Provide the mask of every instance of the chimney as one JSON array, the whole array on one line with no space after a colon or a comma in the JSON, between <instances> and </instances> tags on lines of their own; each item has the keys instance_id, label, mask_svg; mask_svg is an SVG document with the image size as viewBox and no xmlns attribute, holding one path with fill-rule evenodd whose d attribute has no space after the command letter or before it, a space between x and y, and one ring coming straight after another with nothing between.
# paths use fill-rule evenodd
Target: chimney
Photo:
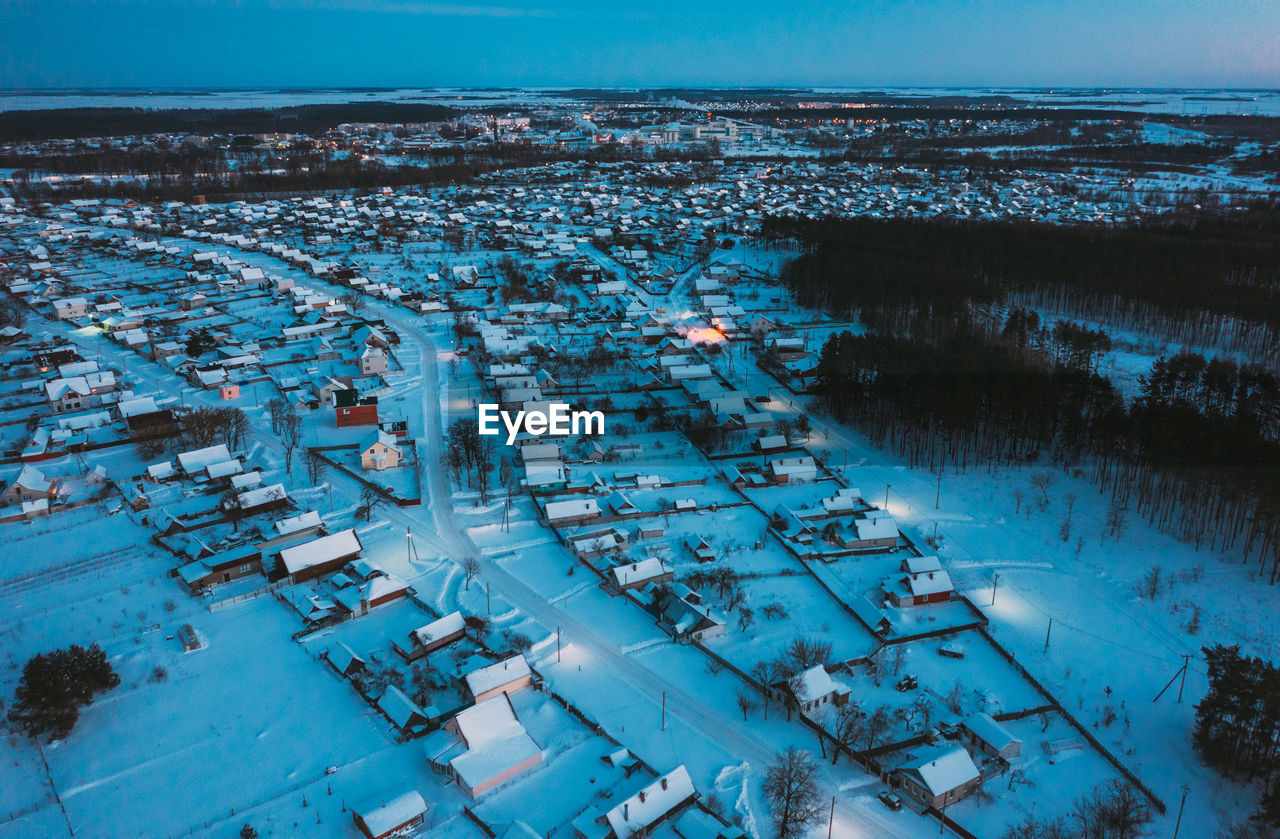
<instances>
[{"instance_id":1,"label":"chimney","mask_svg":"<svg viewBox=\"0 0 1280 839\"><path fill-rule=\"evenodd\" d=\"M629 803L624 802L623 808L624 806L623 815L624 821L627 821L629 818Z\"/></svg>"},{"instance_id":2,"label":"chimney","mask_svg":"<svg viewBox=\"0 0 1280 839\"><path fill-rule=\"evenodd\" d=\"M646 797L645 793L642 789L639 793L639 802L644 803Z\"/></svg>"},{"instance_id":3,"label":"chimney","mask_svg":"<svg viewBox=\"0 0 1280 839\"><path fill-rule=\"evenodd\" d=\"M665 776L661 778L661 787L664 791L668 789L668 780Z\"/></svg>"}]
</instances>

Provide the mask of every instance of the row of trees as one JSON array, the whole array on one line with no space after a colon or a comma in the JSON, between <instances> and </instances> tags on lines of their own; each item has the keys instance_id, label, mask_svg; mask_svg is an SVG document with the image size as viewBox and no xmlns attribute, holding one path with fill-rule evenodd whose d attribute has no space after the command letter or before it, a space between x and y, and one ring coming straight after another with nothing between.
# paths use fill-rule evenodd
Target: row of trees
<instances>
[{"instance_id":1,"label":"row of trees","mask_svg":"<svg viewBox=\"0 0 1280 839\"><path fill-rule=\"evenodd\" d=\"M492 437L479 434L479 424L475 419L461 418L453 422L448 428L445 441L445 459L455 482L461 482L465 473L467 485L479 491L481 504L487 504L491 487L494 446Z\"/></svg>"},{"instance_id":2,"label":"row of trees","mask_svg":"<svg viewBox=\"0 0 1280 839\"><path fill-rule=\"evenodd\" d=\"M1090 475L1120 509L1132 509L1161 529L1215 549L1241 548L1245 558L1254 557L1273 582L1280 578L1280 474L1280 378L1262 367L1186 354L1156 361L1135 402L1127 406L1109 381L1092 371L1087 351L1070 358L1027 355L1007 341L1015 310L1002 334L958 331L938 343L874 334L833 336L822 349L816 390L836 417L854 423L880 445L890 447L913 464L938 471L948 466L1019 465L1045 460L1067 467L1088 461Z\"/></svg>"},{"instance_id":3,"label":"row of trees","mask_svg":"<svg viewBox=\"0 0 1280 839\"><path fill-rule=\"evenodd\" d=\"M1129 226L1063 226L1016 222L852 218L817 220L767 217L760 233L768 241L800 248L802 253L785 268L784 277L803 305L828 309L843 317L857 317L874 330L925 337L925 325L943 325L977 306L1018 305L1159 334L1169 340L1239 350L1261 360L1280 358L1280 342L1274 340L1280 317L1280 204L1259 203L1249 210L1223 216L1176 216Z\"/></svg>"}]
</instances>

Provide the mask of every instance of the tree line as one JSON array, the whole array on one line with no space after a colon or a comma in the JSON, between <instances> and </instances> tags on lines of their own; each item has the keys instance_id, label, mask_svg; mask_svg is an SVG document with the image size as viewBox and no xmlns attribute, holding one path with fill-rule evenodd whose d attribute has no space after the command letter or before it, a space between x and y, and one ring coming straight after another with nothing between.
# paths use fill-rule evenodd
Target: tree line
<instances>
[{"instance_id":1,"label":"tree line","mask_svg":"<svg viewBox=\"0 0 1280 839\"><path fill-rule=\"evenodd\" d=\"M798 247L802 253L785 268L784 278L803 305L828 309L842 317L859 316L868 327L893 333L918 332L923 320L940 321L957 316L972 306L1018 305L1157 334L1165 339L1244 352L1259 360L1280 361L1280 204L1262 202L1236 214L1174 216L1126 226L1050 225L1026 221L978 221L856 218L811 220L771 217L763 221L761 235L766 241Z\"/></svg>"},{"instance_id":2,"label":"tree line","mask_svg":"<svg viewBox=\"0 0 1280 839\"><path fill-rule=\"evenodd\" d=\"M1280 573L1280 380L1269 366L1185 353L1156 360L1131 405L1097 369L1098 358L1110 348L1110 336L1102 329L1067 320L1048 325L1034 309L1009 304L1009 287L1020 287L1031 297L1038 281L1101 298L1096 275L1115 277L1116 295L1134 294L1173 315L1203 305L1224 321L1251 320L1268 331L1279 314L1266 308L1276 286L1276 264L1262 264L1277 243L1262 242L1242 228L1271 229L1275 214L1261 211L1237 220L1180 221L1130 240L1126 232L1103 233L1003 224L993 235L980 225L911 222L887 225L872 221L775 222L772 234L801 241L802 255L784 272L799 301L862 320L866 333L833 335L821 352L814 385L826 408L917 466L931 469L1046 463L1085 470L1118 510L1133 510L1163 531L1217 550L1238 549L1276 582ZM1212 300L1189 288L1192 276L1157 258L1170 272L1159 291L1156 276L1137 268L1138 277L1121 277L1107 260L1117 255L1117 243L1175 241L1178 230L1193 236L1193 247L1179 249L1199 272L1195 281L1222 291ZM1081 251L1099 250L1092 255L1068 256L1068 241ZM984 241L996 250L988 260L977 251ZM1226 253L1223 242L1242 244L1242 254ZM1043 247L1034 240L1041 235L1054 244Z\"/></svg>"},{"instance_id":3,"label":"tree line","mask_svg":"<svg viewBox=\"0 0 1280 839\"><path fill-rule=\"evenodd\" d=\"M320 133L344 123L418 123L452 119L461 112L446 106L422 103L367 102L301 105L278 108L248 108L244 109L192 108L151 109L141 108L73 108L6 111L0 114L0 142L31 141L185 132L199 134Z\"/></svg>"}]
</instances>

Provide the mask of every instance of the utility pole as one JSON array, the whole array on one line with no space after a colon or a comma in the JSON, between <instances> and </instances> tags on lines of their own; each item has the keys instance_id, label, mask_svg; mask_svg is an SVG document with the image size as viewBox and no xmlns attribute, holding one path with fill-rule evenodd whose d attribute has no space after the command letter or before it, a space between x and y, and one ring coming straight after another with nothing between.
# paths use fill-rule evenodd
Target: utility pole
<instances>
[{"instance_id":1,"label":"utility pole","mask_svg":"<svg viewBox=\"0 0 1280 839\"><path fill-rule=\"evenodd\" d=\"M1050 617L1047 631L1046 632L1046 638L1045 642L1044 651L1046 654L1049 647L1050 635L1052 627L1053 619L1054 618Z\"/></svg>"},{"instance_id":2,"label":"utility pole","mask_svg":"<svg viewBox=\"0 0 1280 839\"><path fill-rule=\"evenodd\" d=\"M993 581L993 588L992 593L991 606L995 605L999 574L998 572L994 574Z\"/></svg>"},{"instance_id":3,"label":"utility pole","mask_svg":"<svg viewBox=\"0 0 1280 839\"><path fill-rule=\"evenodd\" d=\"M1177 839L1186 799L1189 789L1189 784L1184 783L1182 787L1182 794L1177 819L1175 825L1175 829L1173 833L1173 839Z\"/></svg>"},{"instance_id":4,"label":"utility pole","mask_svg":"<svg viewBox=\"0 0 1280 839\"><path fill-rule=\"evenodd\" d=\"M490 584L487 579L485 583L486 595L486 616L491 616L491 605Z\"/></svg>"},{"instance_id":5,"label":"utility pole","mask_svg":"<svg viewBox=\"0 0 1280 839\"><path fill-rule=\"evenodd\" d=\"M1181 704L1186 674L1189 664L1190 654L1183 654L1184 662L1181 673L1182 673L1179 689L1177 704ZM1184 793L1184 802L1185 800L1185 791Z\"/></svg>"},{"instance_id":6,"label":"utility pole","mask_svg":"<svg viewBox=\"0 0 1280 839\"><path fill-rule=\"evenodd\" d=\"M1184 663L1169 681L1153 699L1153 702L1158 701L1161 697L1172 685L1177 680L1181 677L1185 685L1185 673L1189 663L1190 656L1183 654ZM1183 689L1183 685L1180 685L1178 702L1180 703Z\"/></svg>"},{"instance_id":7,"label":"utility pole","mask_svg":"<svg viewBox=\"0 0 1280 839\"><path fill-rule=\"evenodd\" d=\"M885 511L888 511L888 506L889 492L891 485L887 483L885 490L885 500L884 507Z\"/></svg>"},{"instance_id":8,"label":"utility pole","mask_svg":"<svg viewBox=\"0 0 1280 839\"><path fill-rule=\"evenodd\" d=\"M661 725L661 730L665 732L665 717L666 697L666 693L664 690L662 693L662 702Z\"/></svg>"},{"instance_id":9,"label":"utility pole","mask_svg":"<svg viewBox=\"0 0 1280 839\"><path fill-rule=\"evenodd\" d=\"M557 625L556 631L557 645L557 662L559 663L561 660L561 631L559 626Z\"/></svg>"},{"instance_id":10,"label":"utility pole","mask_svg":"<svg viewBox=\"0 0 1280 839\"><path fill-rule=\"evenodd\" d=\"M833 794L831 801L830 811L829 816L828 835L827 839L831 839L833 826L834 813L834 809L836 801L836 798Z\"/></svg>"},{"instance_id":11,"label":"utility pole","mask_svg":"<svg viewBox=\"0 0 1280 839\"><path fill-rule=\"evenodd\" d=\"M935 504L935 510L940 509L940 495L942 479L942 472L941 467L938 476Z\"/></svg>"}]
</instances>

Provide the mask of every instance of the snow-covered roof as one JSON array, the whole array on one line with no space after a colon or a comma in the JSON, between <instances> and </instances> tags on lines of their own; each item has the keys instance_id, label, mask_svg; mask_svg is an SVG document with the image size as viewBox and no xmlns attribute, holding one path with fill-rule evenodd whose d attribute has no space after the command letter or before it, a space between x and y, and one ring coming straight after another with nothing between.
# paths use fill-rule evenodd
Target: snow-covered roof
<instances>
[{"instance_id":1,"label":"snow-covered roof","mask_svg":"<svg viewBox=\"0 0 1280 839\"><path fill-rule=\"evenodd\" d=\"M29 465L24 465L14 483L32 492L48 492L51 486L51 481L36 467Z\"/></svg>"},{"instance_id":2,"label":"snow-covered roof","mask_svg":"<svg viewBox=\"0 0 1280 839\"><path fill-rule=\"evenodd\" d=\"M149 396L126 400L121 400L117 406L122 417L127 418L156 412L158 410L155 402L153 398Z\"/></svg>"},{"instance_id":3,"label":"snow-covered roof","mask_svg":"<svg viewBox=\"0 0 1280 839\"><path fill-rule=\"evenodd\" d=\"M810 474L816 472L817 467L812 457L805 456L792 458L780 458L770 461L769 465L775 475Z\"/></svg>"},{"instance_id":4,"label":"snow-covered roof","mask_svg":"<svg viewBox=\"0 0 1280 839\"><path fill-rule=\"evenodd\" d=\"M362 808L358 811L365 826L372 835L381 836L399 827L425 813L428 807L422 796L416 790L411 790L373 808Z\"/></svg>"},{"instance_id":5,"label":"snow-covered roof","mask_svg":"<svg viewBox=\"0 0 1280 839\"><path fill-rule=\"evenodd\" d=\"M462 783L473 789L512 769L530 758L540 754L541 749L523 728L505 694L501 694L462 711L453 719L468 750L451 760L450 765Z\"/></svg>"},{"instance_id":6,"label":"snow-covered roof","mask_svg":"<svg viewBox=\"0 0 1280 839\"><path fill-rule=\"evenodd\" d=\"M413 716L421 716L425 718L423 711L398 687L392 685L387 687L377 703L379 708L389 717L396 726L403 729L412 722Z\"/></svg>"},{"instance_id":7,"label":"snow-covered roof","mask_svg":"<svg viewBox=\"0 0 1280 839\"><path fill-rule=\"evenodd\" d=\"M237 498L242 509L249 509L287 499L288 495L282 484L275 484L270 486L251 489L240 494Z\"/></svg>"},{"instance_id":8,"label":"snow-covered roof","mask_svg":"<svg viewBox=\"0 0 1280 839\"><path fill-rule=\"evenodd\" d=\"M552 521L563 519L592 516L597 516L601 513L596 498L585 498L551 502L546 505L545 511L548 519Z\"/></svg>"},{"instance_id":9,"label":"snow-covered roof","mask_svg":"<svg viewBox=\"0 0 1280 839\"><path fill-rule=\"evenodd\" d=\"M364 665L364 659L354 652L349 646L342 642L337 642L326 651L326 655L332 665L340 671L345 672L352 662L359 662Z\"/></svg>"},{"instance_id":10,"label":"snow-covered roof","mask_svg":"<svg viewBox=\"0 0 1280 839\"><path fill-rule=\"evenodd\" d=\"M850 693L850 689L842 683L835 681L822 665L817 665L800 673L798 688L795 692L796 698L800 703L806 703L833 694L841 695Z\"/></svg>"},{"instance_id":11,"label":"snow-covered roof","mask_svg":"<svg viewBox=\"0 0 1280 839\"><path fill-rule=\"evenodd\" d=\"M890 514L882 513L869 518L853 520L852 524L859 540L866 540L896 538L899 532L895 522Z\"/></svg>"},{"instance_id":12,"label":"snow-covered roof","mask_svg":"<svg viewBox=\"0 0 1280 839\"><path fill-rule=\"evenodd\" d=\"M181 453L177 456L178 464L185 473L192 474L205 469L208 465L227 461L232 459L228 447L222 443L209 447Z\"/></svg>"},{"instance_id":13,"label":"snow-covered roof","mask_svg":"<svg viewBox=\"0 0 1280 839\"><path fill-rule=\"evenodd\" d=\"M929 555L931 556L909 557L903 560L903 570L913 574L925 573L942 570L940 562L937 556Z\"/></svg>"},{"instance_id":14,"label":"snow-covered roof","mask_svg":"<svg viewBox=\"0 0 1280 839\"><path fill-rule=\"evenodd\" d=\"M966 719L963 724L974 736L997 751L1001 751L1017 740L1007 729L988 714L980 713Z\"/></svg>"},{"instance_id":15,"label":"snow-covered roof","mask_svg":"<svg viewBox=\"0 0 1280 839\"><path fill-rule=\"evenodd\" d=\"M940 795L957 788L979 777L979 772L967 751L961 747L931 750L911 764L904 765L903 769L912 771L918 775L932 795Z\"/></svg>"},{"instance_id":16,"label":"snow-covered roof","mask_svg":"<svg viewBox=\"0 0 1280 839\"><path fill-rule=\"evenodd\" d=\"M455 611L410 633L418 643L425 646L436 640L455 634L463 630L465 626L465 622L461 612Z\"/></svg>"},{"instance_id":17,"label":"snow-covered roof","mask_svg":"<svg viewBox=\"0 0 1280 839\"><path fill-rule=\"evenodd\" d=\"M362 547L354 529L348 529L323 537L281 550L280 560L290 575L304 569L349 555L358 553Z\"/></svg>"},{"instance_id":18,"label":"snow-covered roof","mask_svg":"<svg viewBox=\"0 0 1280 839\"><path fill-rule=\"evenodd\" d=\"M473 696L479 696L486 692L516 680L529 676L531 672L528 664L522 653L474 671L465 676L465 681Z\"/></svg>"},{"instance_id":19,"label":"snow-covered roof","mask_svg":"<svg viewBox=\"0 0 1280 839\"><path fill-rule=\"evenodd\" d=\"M617 584L621 586L655 578L667 573L667 569L660 557L652 557L640 561L612 568L611 571Z\"/></svg>"},{"instance_id":20,"label":"snow-covered roof","mask_svg":"<svg viewBox=\"0 0 1280 839\"><path fill-rule=\"evenodd\" d=\"M672 809L697 793L685 765L680 765L608 811L605 817L614 834L620 839L626 839L636 833L644 830L670 813Z\"/></svg>"},{"instance_id":21,"label":"snow-covered roof","mask_svg":"<svg viewBox=\"0 0 1280 839\"><path fill-rule=\"evenodd\" d=\"M938 571L909 575L904 580L912 596L921 596L944 593L952 591L954 587L948 573L943 569Z\"/></svg>"},{"instance_id":22,"label":"snow-covered roof","mask_svg":"<svg viewBox=\"0 0 1280 839\"><path fill-rule=\"evenodd\" d=\"M319 513L315 511L307 511L298 515L281 519L272 525L278 534L282 536L297 532L314 527L319 527L323 523Z\"/></svg>"}]
</instances>

